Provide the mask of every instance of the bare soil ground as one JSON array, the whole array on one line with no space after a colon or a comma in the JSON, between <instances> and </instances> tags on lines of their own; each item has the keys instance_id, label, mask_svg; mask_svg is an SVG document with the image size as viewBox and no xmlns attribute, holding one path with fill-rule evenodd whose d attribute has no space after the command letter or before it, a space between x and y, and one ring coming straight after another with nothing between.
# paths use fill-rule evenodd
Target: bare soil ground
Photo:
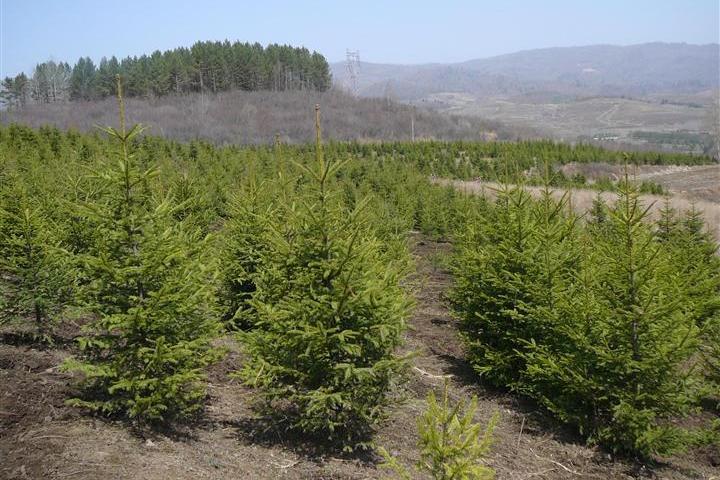
<instances>
[{"instance_id":1,"label":"bare soil ground","mask_svg":"<svg viewBox=\"0 0 720 480\"><path fill-rule=\"evenodd\" d=\"M73 394L73 378L57 370L59 363L72 352L73 328L64 328L53 348L42 348L11 332L0 333L0 479L130 479L134 480L187 479L373 479L387 477L388 473L378 467L378 458L371 453L347 455L321 449L265 425L252 413L252 392L227 376L242 363L242 355L231 338L223 341L231 350L227 358L210 372L209 400L203 416L197 421L169 432L153 432L135 428L127 423L98 418L64 405L64 399ZM411 240L418 271L412 280L418 305L411 320L405 350L417 352L404 395L406 400L392 411L389 421L380 428L375 440L408 464L417 461L416 419L424 409L427 391L441 387L443 375L451 375L450 394L454 399L469 399L473 394L479 397L478 421L486 423L497 410L501 415L489 464L497 470L498 479L618 479L641 478L670 479L720 479L720 450L712 449L697 450L649 465L616 458L602 450L585 446L575 435L548 418L531 403L508 393L483 387L463 359L463 348L443 296L452 279L439 260L449 254L451 246L414 235Z\"/></svg>"}]
</instances>

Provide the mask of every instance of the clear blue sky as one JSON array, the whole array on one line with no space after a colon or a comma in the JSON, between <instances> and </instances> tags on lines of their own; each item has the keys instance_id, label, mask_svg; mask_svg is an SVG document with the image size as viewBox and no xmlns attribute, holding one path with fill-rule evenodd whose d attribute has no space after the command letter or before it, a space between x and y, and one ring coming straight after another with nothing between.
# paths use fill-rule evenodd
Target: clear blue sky
<instances>
[{"instance_id":1,"label":"clear blue sky","mask_svg":"<svg viewBox=\"0 0 720 480\"><path fill-rule=\"evenodd\" d=\"M81 56L89 56L97 61L101 56L126 56L190 45L198 40L232 40L285 43L305 46L323 53L330 61L343 60L346 48L358 49L364 61L400 63L451 62L541 47L584 45L601 43L622 45L655 41L698 43L719 43L719 0L434 0L289 1L279 0L245 1L217 0L131 0L117 1L87 0L0 0L0 76L13 75L21 71L30 72L37 62L53 59L73 63Z\"/></svg>"}]
</instances>

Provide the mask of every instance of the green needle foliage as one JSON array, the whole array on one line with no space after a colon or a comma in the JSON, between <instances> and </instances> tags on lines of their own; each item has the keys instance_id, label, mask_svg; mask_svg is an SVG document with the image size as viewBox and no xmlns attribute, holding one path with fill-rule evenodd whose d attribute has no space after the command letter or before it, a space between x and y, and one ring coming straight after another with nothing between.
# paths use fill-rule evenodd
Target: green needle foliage
<instances>
[{"instance_id":1,"label":"green needle foliage","mask_svg":"<svg viewBox=\"0 0 720 480\"><path fill-rule=\"evenodd\" d=\"M517 381L525 363L521 353L527 346L526 341L532 339L542 342L554 341L551 327L538 320L534 313L537 308L550 308L577 265L575 217L565 214L568 196L555 200L547 185L539 202L534 201L525 188L505 186L498 194L497 204L492 215L472 224L464 237L459 238L453 262L455 285L450 296L455 312L459 317L470 360L474 368L484 379L497 386L513 386Z\"/></svg>"},{"instance_id":2,"label":"green needle foliage","mask_svg":"<svg viewBox=\"0 0 720 480\"><path fill-rule=\"evenodd\" d=\"M223 312L223 320L233 327L248 327L255 312L251 300L256 288L256 279L261 271L263 258L268 246L265 242L265 233L278 211L267 193L279 193L268 183L257 183L253 181L246 185L231 199L229 207L230 215L224 227L221 250L221 283L218 296Z\"/></svg>"},{"instance_id":3,"label":"green needle foliage","mask_svg":"<svg viewBox=\"0 0 720 480\"><path fill-rule=\"evenodd\" d=\"M688 298L689 314L693 316L699 326L704 326L720 322L720 260L718 244L706 230L701 213L694 207L686 213L680 223L680 229L673 242L675 261L682 265L682 274L686 279L686 294Z\"/></svg>"},{"instance_id":4,"label":"green needle foliage","mask_svg":"<svg viewBox=\"0 0 720 480\"><path fill-rule=\"evenodd\" d=\"M552 309L539 309L534 313L540 322L554 325L555 342L544 342L528 338L529 349L522 354L526 362L521 389L538 400L561 419L576 426L592 441L601 443L615 450L643 455L671 453L683 447L688 439L688 433L670 423L671 419L688 414L697 398L697 378L693 366L698 349L699 329L693 316L688 314L688 284L669 251L655 241L651 227L644 221L649 207L643 207L637 189L626 181L620 185L617 203L608 210L607 232L592 239L584 254L582 267L576 281L561 294Z\"/></svg>"},{"instance_id":5,"label":"green needle foliage","mask_svg":"<svg viewBox=\"0 0 720 480\"><path fill-rule=\"evenodd\" d=\"M709 381L712 382L710 389L710 394L715 396L718 401L718 405L720 408L720 322L716 321L704 329L704 338L703 351L706 362L706 375Z\"/></svg>"},{"instance_id":6,"label":"green needle foliage","mask_svg":"<svg viewBox=\"0 0 720 480\"><path fill-rule=\"evenodd\" d=\"M131 142L142 130L137 126L125 131L122 97L119 93L121 129L104 129L120 146L120 156L117 165L107 165L98 176L103 185L98 201L83 206L84 214L90 218L98 231L96 243L81 258L88 282L80 292L80 301L96 318L87 325L79 344L83 354L66 362L65 369L85 374L86 397L70 400L71 404L107 413L119 413L140 421L159 421L188 415L200 409L205 395L203 368L218 358L220 352L209 343L219 334L219 324L212 314L212 272L204 264L201 254L205 240L173 219L173 209L168 201L153 202L146 189L156 173L153 169L142 172L137 169L129 152Z\"/></svg>"},{"instance_id":7,"label":"green needle foliage","mask_svg":"<svg viewBox=\"0 0 720 480\"><path fill-rule=\"evenodd\" d=\"M598 235L602 234L608 224L608 205L600 194L598 194L593 201L592 205L586 216L586 220L589 230Z\"/></svg>"},{"instance_id":8,"label":"green needle foliage","mask_svg":"<svg viewBox=\"0 0 720 480\"><path fill-rule=\"evenodd\" d=\"M49 340L53 324L71 297L73 280L67 257L62 250L52 221L38 208L30 205L26 195L20 188L14 188L11 195L3 195L3 206L0 210L0 274L4 280L0 285L0 323L25 320L31 317L34 324L35 334L43 340Z\"/></svg>"},{"instance_id":9,"label":"green needle foliage","mask_svg":"<svg viewBox=\"0 0 720 480\"><path fill-rule=\"evenodd\" d=\"M484 430L474 419L477 409L477 398L473 397L469 404L461 401L453 405L450 404L447 381L446 380L441 400L437 400L435 393L431 391L427 396L428 408L418 420L420 459L415 467L417 472L428 474L435 480L490 480L496 477L494 470L483 463L489 452L492 444L492 434L499 418L496 413ZM391 469L403 479L412 479L412 474L382 447L378 450L385 460L384 467Z\"/></svg>"},{"instance_id":10,"label":"green needle foliage","mask_svg":"<svg viewBox=\"0 0 720 480\"><path fill-rule=\"evenodd\" d=\"M605 445L612 450L644 456L669 454L694 443L705 434L680 428L674 421L692 412L718 373L718 295L720 291L717 246L703 231L703 220L692 210L684 219L677 219L667 205L655 227L647 220L648 207L642 207L639 190L626 180L618 185L618 200L610 207L597 199L588 222L580 226L568 209L568 197L554 198L547 186L535 200L522 187L502 189L486 218L470 222L464 235L460 236L453 263L456 281L451 297L468 349L468 358L475 370L494 385L509 387L536 399L559 419L577 428L589 441Z\"/></svg>"},{"instance_id":11,"label":"green needle foliage","mask_svg":"<svg viewBox=\"0 0 720 480\"><path fill-rule=\"evenodd\" d=\"M340 189L332 188L331 179L343 164L332 164L324 159L318 130L316 169L301 166L308 183L295 202L284 206L283 219L265 230L263 237L266 248L261 272L256 278L256 290L250 303L255 310L251 329L240 336L249 358L239 374L247 383L260 389L264 400L265 411L277 418L284 417L289 427L309 435L327 439L348 449L359 447L382 415L391 387L407 363L393 354L400 343L410 302L400 285L400 269L382 255L382 245L366 222L362 203L352 211L345 209Z\"/></svg>"},{"instance_id":12,"label":"green needle foliage","mask_svg":"<svg viewBox=\"0 0 720 480\"><path fill-rule=\"evenodd\" d=\"M76 404L155 421L199 409L203 394L202 368L218 355L210 343L218 333L215 309L232 325L241 328L249 360L241 375L264 395L266 406L293 427L355 448L379 419L403 362L391 355L401 336L409 301L398 284L409 270L408 232L414 230L453 241L456 284L451 297L468 349L468 360L487 381L532 396L556 416L609 448L644 455L669 452L685 443L696 444L718 433L686 432L674 427L700 396L720 398L720 258L697 210L677 215L667 207L653 226L627 185L602 179L594 185L623 190L619 204L606 205L599 196L585 223L569 213L571 198L552 195L548 186L581 185L583 178L561 178L558 165L616 160L599 147L549 142L426 142L346 143L262 146L213 145L200 139L185 144L139 134L139 128L107 130L108 136L0 124L0 306L5 320L18 318L43 330L70 311L88 322L79 357L67 366L85 372L86 394ZM521 187L503 187L494 200L474 198L431 183L429 175L463 179L480 178L546 185L538 198ZM711 164L711 158L672 153L636 152L623 158L634 164ZM61 313L71 286L78 285L77 304ZM538 161L551 162L543 179L536 173Z\"/></svg>"},{"instance_id":13,"label":"green needle foliage","mask_svg":"<svg viewBox=\"0 0 720 480\"><path fill-rule=\"evenodd\" d=\"M694 206L681 217L666 204L657 223L655 235L672 253L674 263L679 267L681 275L685 282L684 289L685 300L683 306L687 316L693 319L701 330L702 336L702 351L707 363L705 369L709 379L714 385L714 394L720 398L720 256L718 256L718 244L706 230L700 213Z\"/></svg>"}]
</instances>

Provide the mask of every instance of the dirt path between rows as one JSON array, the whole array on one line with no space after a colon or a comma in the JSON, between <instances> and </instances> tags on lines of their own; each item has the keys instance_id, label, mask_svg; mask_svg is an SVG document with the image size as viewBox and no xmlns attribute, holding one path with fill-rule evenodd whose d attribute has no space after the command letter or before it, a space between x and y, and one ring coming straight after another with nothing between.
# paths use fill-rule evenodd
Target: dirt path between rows
<instances>
[{"instance_id":1,"label":"dirt path between rows","mask_svg":"<svg viewBox=\"0 0 720 480\"><path fill-rule=\"evenodd\" d=\"M71 352L68 344L45 350L26 345L13 335L0 336L0 479L160 480L165 479L375 479L389 476L377 467L377 458L370 454L349 456L321 451L264 425L255 418L250 403L251 391L226 376L243 362L235 342L225 339L231 354L210 372L210 396L204 417L195 424L184 426L171 433L134 432L127 423L94 418L64 405L64 399L72 394L71 377L57 371L57 365ZM616 460L601 450L584 446L574 435L543 415L531 404L509 394L483 387L463 359L463 348L444 298L452 279L441 264L450 252L450 244L431 241L417 234L410 239L418 270L411 280L417 301L404 350L416 352L405 395L407 400L391 412L390 420L379 430L375 440L408 464L418 461L416 419L424 409L427 391L441 388L443 375L451 375L450 394L456 400L479 396L478 421L486 423L497 410L501 415L489 464L497 470L497 479L626 479L630 478L709 479L720 475L720 453L715 450L696 451L649 468L631 462Z\"/></svg>"}]
</instances>

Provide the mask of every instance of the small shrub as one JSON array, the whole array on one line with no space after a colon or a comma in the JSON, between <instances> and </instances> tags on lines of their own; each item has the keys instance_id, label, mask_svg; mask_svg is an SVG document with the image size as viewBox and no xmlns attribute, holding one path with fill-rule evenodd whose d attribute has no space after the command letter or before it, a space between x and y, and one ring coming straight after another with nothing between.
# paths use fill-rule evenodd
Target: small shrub
<instances>
[{"instance_id":1,"label":"small shrub","mask_svg":"<svg viewBox=\"0 0 720 480\"><path fill-rule=\"evenodd\" d=\"M450 404L446 380L441 400L437 400L434 392L430 392L427 397L428 407L418 421L420 459L414 467L417 472L428 474L435 480L490 480L494 478L495 470L483 464L490 450L492 443L492 434L498 420L497 412L484 430L474 419L477 408L477 398L473 397L469 404L461 401L454 405ZM383 467L391 469L403 479L413 479L411 472L382 447L378 450L385 460Z\"/></svg>"}]
</instances>

